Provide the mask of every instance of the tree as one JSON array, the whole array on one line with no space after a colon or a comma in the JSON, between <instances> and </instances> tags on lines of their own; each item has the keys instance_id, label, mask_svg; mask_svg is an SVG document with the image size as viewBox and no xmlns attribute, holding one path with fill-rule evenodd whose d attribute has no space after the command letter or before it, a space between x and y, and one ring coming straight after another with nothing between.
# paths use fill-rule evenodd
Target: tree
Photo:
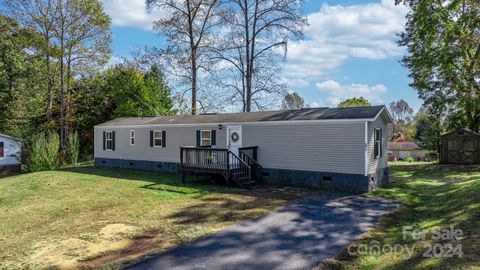
<instances>
[{"instance_id":1,"label":"tree","mask_svg":"<svg viewBox=\"0 0 480 270\"><path fill-rule=\"evenodd\" d=\"M364 98L362 97L356 97L345 100L338 105L339 108L352 107L366 107L371 106L370 102Z\"/></svg>"},{"instance_id":2,"label":"tree","mask_svg":"<svg viewBox=\"0 0 480 270\"><path fill-rule=\"evenodd\" d=\"M279 68L278 62L285 56L288 40L301 38L303 34L303 28L307 23L301 10L302 0L232 0L228 2L229 14L226 18L230 28L224 36L220 46L216 49L216 57L228 65L232 80L226 84L235 90L234 97L242 101L243 111L250 112L252 109L252 105L256 105L257 109L263 109L262 103L257 100L272 100L271 94L276 94L282 98L285 93L286 86L280 82L277 76ZM281 48L284 48L283 54Z\"/></svg>"},{"instance_id":3,"label":"tree","mask_svg":"<svg viewBox=\"0 0 480 270\"><path fill-rule=\"evenodd\" d=\"M48 92L48 102L47 119L57 117L54 101L58 100L58 115L61 145L63 149L66 145L68 122L75 121L69 117L70 93L70 85L75 76L81 75L84 71L93 67L103 66L108 60L110 56L109 44L111 40L110 27L110 18L103 11L102 3L98 0L5 0L6 12L16 19L26 28L31 28L40 33L42 41L38 47L39 54L44 55L45 61L44 73L46 77ZM56 122L48 126L52 128L58 128Z\"/></svg>"},{"instance_id":4,"label":"tree","mask_svg":"<svg viewBox=\"0 0 480 270\"><path fill-rule=\"evenodd\" d=\"M304 106L305 106L303 97L302 97L297 93L295 92L294 92L287 94L284 98L284 100L282 106L283 109L294 110L304 108Z\"/></svg>"},{"instance_id":5,"label":"tree","mask_svg":"<svg viewBox=\"0 0 480 270\"><path fill-rule=\"evenodd\" d=\"M403 3L410 8L404 32L400 36L399 45L406 46L408 53L403 59L403 63L410 71L410 76L413 80L411 86L417 90L420 97L429 109L441 110L442 116L457 112L464 116L469 128L479 132L480 125L480 2L475 0L438 1L422 0L396 0L397 4Z\"/></svg>"},{"instance_id":6,"label":"tree","mask_svg":"<svg viewBox=\"0 0 480 270\"><path fill-rule=\"evenodd\" d=\"M400 100L391 102L389 106L390 108L390 112L395 123L400 124L407 125L412 119L414 111L409 105L407 102L402 99Z\"/></svg>"},{"instance_id":7,"label":"tree","mask_svg":"<svg viewBox=\"0 0 480 270\"><path fill-rule=\"evenodd\" d=\"M209 32L221 24L221 11L219 8L220 0L179 0L146 0L147 7L150 9L158 8L167 12L168 16L154 22L154 29L166 37L167 45L167 49L163 52L167 64L169 64L169 72L178 78L181 83L189 82L191 95L191 114L197 114L197 97L199 72L203 71L208 73L212 70L213 64L208 56L209 48L213 42L213 38Z\"/></svg>"},{"instance_id":8,"label":"tree","mask_svg":"<svg viewBox=\"0 0 480 270\"><path fill-rule=\"evenodd\" d=\"M53 113L55 96L54 89L56 64L51 60L56 54L56 49L53 43L54 33L54 22L57 12L55 1L51 0L5 0L4 2L6 13L17 20L21 26L35 30L40 36L38 49L39 53L43 55L45 59L43 76L47 82L48 101L47 118L50 119Z\"/></svg>"},{"instance_id":9,"label":"tree","mask_svg":"<svg viewBox=\"0 0 480 270\"><path fill-rule=\"evenodd\" d=\"M46 87L41 66L42 67L44 63L39 47L41 47L41 34L34 29L27 27L22 27L17 21L12 18L0 16L0 120L0 130L7 132L15 136L23 137L24 134L30 133L40 125L43 121L45 97L49 94L45 92Z\"/></svg>"},{"instance_id":10,"label":"tree","mask_svg":"<svg viewBox=\"0 0 480 270\"><path fill-rule=\"evenodd\" d=\"M148 72L144 73L133 67L124 65L118 65L100 73L82 78L75 83L74 96L75 111L77 122L77 129L80 131L93 131L93 126L102 122L121 117L138 117L167 115L171 115L175 113L172 109L173 103L170 90L163 81L163 76L156 66L152 66Z\"/></svg>"},{"instance_id":11,"label":"tree","mask_svg":"<svg viewBox=\"0 0 480 270\"><path fill-rule=\"evenodd\" d=\"M59 0L55 3L58 11L54 21L56 42L59 49L60 75L60 132L61 148L65 147L68 139L66 117L67 119L70 90L69 89L70 83L76 71L87 68L88 66L97 64L101 65L106 63L110 57L111 52L109 46L111 40L110 25L110 18L103 10L102 3L97 0ZM76 69L73 68L77 63Z\"/></svg>"},{"instance_id":12,"label":"tree","mask_svg":"<svg viewBox=\"0 0 480 270\"><path fill-rule=\"evenodd\" d=\"M435 158L438 158L440 151L440 141L441 135L444 130L441 122L439 118L424 111L420 111L415 118L415 123L416 131L414 139L417 144L423 149L429 150L433 152Z\"/></svg>"}]
</instances>

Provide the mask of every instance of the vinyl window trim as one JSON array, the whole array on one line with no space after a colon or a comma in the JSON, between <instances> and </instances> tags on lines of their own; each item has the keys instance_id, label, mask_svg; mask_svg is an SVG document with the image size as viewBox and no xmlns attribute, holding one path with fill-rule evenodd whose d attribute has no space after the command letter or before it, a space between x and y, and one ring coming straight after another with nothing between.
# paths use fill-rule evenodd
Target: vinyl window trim
<instances>
[{"instance_id":1,"label":"vinyl window trim","mask_svg":"<svg viewBox=\"0 0 480 270\"><path fill-rule=\"evenodd\" d=\"M212 146L212 130L200 130L200 146ZM210 135L207 137L207 136L205 137L203 136L204 132L206 132ZM209 144L205 144L204 141L208 141L210 142Z\"/></svg>"},{"instance_id":2,"label":"vinyl window trim","mask_svg":"<svg viewBox=\"0 0 480 270\"><path fill-rule=\"evenodd\" d=\"M131 130L129 131L130 139L130 146L135 146L136 141L135 136L135 130Z\"/></svg>"},{"instance_id":3,"label":"vinyl window trim","mask_svg":"<svg viewBox=\"0 0 480 270\"><path fill-rule=\"evenodd\" d=\"M164 130L154 130L153 133L153 147L160 148L162 148L163 142L163 135L162 135ZM156 144L157 140L159 140L159 145ZM158 134L159 134L159 137L155 136Z\"/></svg>"},{"instance_id":4,"label":"vinyl window trim","mask_svg":"<svg viewBox=\"0 0 480 270\"><path fill-rule=\"evenodd\" d=\"M108 151L113 151L113 131L105 131L105 150ZM110 143L110 148L109 145L109 141Z\"/></svg>"},{"instance_id":5,"label":"vinyl window trim","mask_svg":"<svg viewBox=\"0 0 480 270\"><path fill-rule=\"evenodd\" d=\"M377 159L378 159L383 156L383 138L382 129L380 128L375 128L374 131L374 158ZM376 153L375 154L375 149L378 149L378 152Z\"/></svg>"}]
</instances>

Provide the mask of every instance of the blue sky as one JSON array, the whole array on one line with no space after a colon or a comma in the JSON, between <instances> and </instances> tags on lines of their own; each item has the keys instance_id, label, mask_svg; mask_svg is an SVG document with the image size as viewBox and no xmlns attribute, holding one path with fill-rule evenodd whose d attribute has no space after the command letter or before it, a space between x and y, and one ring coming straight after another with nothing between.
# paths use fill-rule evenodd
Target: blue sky
<instances>
[{"instance_id":1,"label":"blue sky","mask_svg":"<svg viewBox=\"0 0 480 270\"><path fill-rule=\"evenodd\" d=\"M417 110L421 105L421 101L417 97L417 92L409 87L408 71L398 62L405 52L395 44L395 34L402 30L405 15L408 10L404 7L394 5L392 0L367 1L363 0L306 0L304 8L310 24L305 30L305 39L301 41L293 41L289 43L288 53L282 76L289 85L289 90L299 92L311 106L334 106L344 99L356 96L364 96L375 104L387 104L394 100L404 99ZM149 14L145 11L144 0L104 0L106 12L112 17L113 27L113 38L112 47L114 52L113 63L122 57L128 57L134 47L164 45L162 38L151 30L151 22L162 13L157 10Z\"/></svg>"}]
</instances>

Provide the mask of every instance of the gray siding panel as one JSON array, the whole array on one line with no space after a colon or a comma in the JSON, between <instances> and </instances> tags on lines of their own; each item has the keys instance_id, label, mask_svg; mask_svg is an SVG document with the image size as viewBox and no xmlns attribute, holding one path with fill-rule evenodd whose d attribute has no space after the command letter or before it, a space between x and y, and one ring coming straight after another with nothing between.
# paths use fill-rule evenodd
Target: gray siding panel
<instances>
[{"instance_id":1,"label":"gray siding panel","mask_svg":"<svg viewBox=\"0 0 480 270\"><path fill-rule=\"evenodd\" d=\"M365 175L365 151L364 147L365 121L321 121L312 123L290 123L274 124L250 123L242 125L243 147L258 146L258 159L261 165L265 168L303 171L343 173ZM155 129L160 130L166 130L167 143L166 148L151 148L149 141L149 131L154 128L142 127L135 128L136 142L135 146L130 146L129 139L129 128L116 127L116 151L103 151L102 146L102 132L113 129L99 126L95 127L95 157L109 159L145 160L167 162L179 162L179 147L187 145L192 146L196 144L196 130L203 129L216 129L217 147L222 148L226 147L226 124L220 131L217 125L193 126L171 126Z\"/></svg>"},{"instance_id":2,"label":"gray siding panel","mask_svg":"<svg viewBox=\"0 0 480 270\"><path fill-rule=\"evenodd\" d=\"M209 126L187 127L162 127L154 128L148 127L126 128L122 127L110 128L103 128L98 125L95 129L95 158L138 160L144 160L168 162L180 162L180 155L179 147L184 146L196 146L196 130L216 130L217 143L217 147L224 148L226 143L225 129L219 130L217 126ZM166 147L150 147L150 130L166 130ZM115 151L103 150L103 142L102 131L116 131L116 144ZM130 130L135 130L135 146L130 145Z\"/></svg>"},{"instance_id":3,"label":"gray siding panel","mask_svg":"<svg viewBox=\"0 0 480 270\"><path fill-rule=\"evenodd\" d=\"M364 174L364 122L352 122L340 121L338 122L331 122L304 124L263 125L261 124L243 126L243 146L259 146L259 160L263 167L273 169L300 170L308 171Z\"/></svg>"}]
</instances>

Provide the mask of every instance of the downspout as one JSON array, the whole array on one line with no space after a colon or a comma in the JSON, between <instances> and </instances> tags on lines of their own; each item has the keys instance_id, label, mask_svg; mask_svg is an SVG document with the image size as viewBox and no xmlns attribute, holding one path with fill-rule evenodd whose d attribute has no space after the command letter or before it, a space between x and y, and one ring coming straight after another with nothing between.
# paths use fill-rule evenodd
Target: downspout
<instances>
[{"instance_id":1,"label":"downspout","mask_svg":"<svg viewBox=\"0 0 480 270\"><path fill-rule=\"evenodd\" d=\"M365 163L364 170L364 175L367 176L368 176L368 170L369 166L368 157L368 145L369 147L368 140L368 121L365 121L365 142L364 140L365 146L365 154L364 159Z\"/></svg>"}]
</instances>

